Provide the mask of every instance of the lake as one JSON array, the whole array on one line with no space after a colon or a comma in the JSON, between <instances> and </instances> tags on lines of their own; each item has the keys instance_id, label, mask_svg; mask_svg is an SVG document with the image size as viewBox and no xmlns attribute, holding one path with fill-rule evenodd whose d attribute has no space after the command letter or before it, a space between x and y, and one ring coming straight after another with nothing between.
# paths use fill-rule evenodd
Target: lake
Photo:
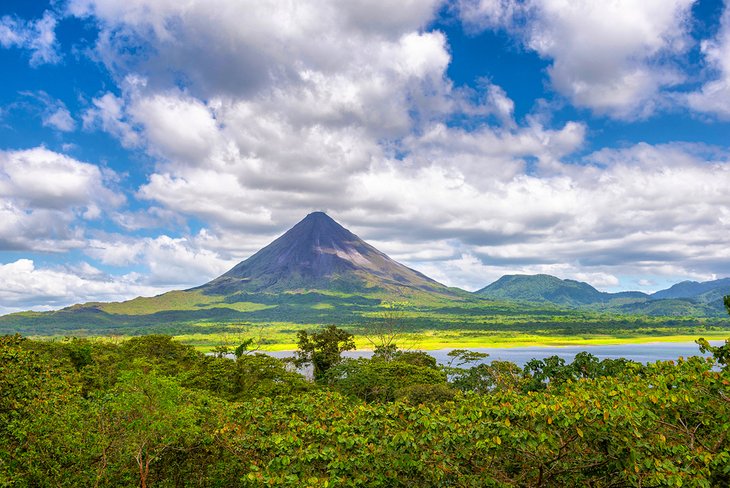
<instances>
[{"instance_id":1,"label":"lake","mask_svg":"<svg viewBox=\"0 0 730 488\"><path fill-rule=\"evenodd\" d=\"M658 360L675 360L680 357L685 357L701 355L697 344L693 342L660 342L656 343L609 345L563 346L539 346L504 348L468 348L473 351L486 353L490 356L481 362L489 362L493 360L502 360L514 362L521 367L527 362L534 358L541 359L555 355L562 357L567 362L571 362L577 353L587 351L600 359L613 358L624 358L643 363L654 362ZM447 355L452 349L442 349L426 351L437 359L440 364L447 364L450 359ZM372 356L372 351L347 351L343 356L356 358L361 357L368 357ZM279 358L294 356L292 351L265 352ZM713 345L722 345L725 341L709 341Z\"/></svg>"}]
</instances>

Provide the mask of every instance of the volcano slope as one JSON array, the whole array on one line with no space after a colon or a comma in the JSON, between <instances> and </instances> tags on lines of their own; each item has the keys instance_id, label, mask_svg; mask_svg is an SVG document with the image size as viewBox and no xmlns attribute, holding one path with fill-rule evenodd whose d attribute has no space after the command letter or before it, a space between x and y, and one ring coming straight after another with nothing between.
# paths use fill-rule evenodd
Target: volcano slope
<instances>
[{"instance_id":1,"label":"volcano slope","mask_svg":"<svg viewBox=\"0 0 730 488\"><path fill-rule=\"evenodd\" d=\"M24 312L0 317L0 333L20 332L30 335L95 335L153 333L221 333L240 323L291 324L359 324L386 303L398 302L432 307L451 306L455 303L480 301L467 292L446 286L393 260L343 227L323 212L315 212L308 215L280 237L224 274L203 285L187 290L172 291L155 297L140 297L129 301L109 303L92 302L76 305L52 312Z\"/></svg>"}]
</instances>

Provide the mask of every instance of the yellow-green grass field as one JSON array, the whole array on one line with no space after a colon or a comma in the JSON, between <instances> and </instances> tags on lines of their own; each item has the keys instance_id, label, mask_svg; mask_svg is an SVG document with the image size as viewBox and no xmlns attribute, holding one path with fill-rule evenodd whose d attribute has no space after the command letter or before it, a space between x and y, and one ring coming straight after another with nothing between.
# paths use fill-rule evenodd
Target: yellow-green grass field
<instances>
[{"instance_id":1,"label":"yellow-green grass field","mask_svg":"<svg viewBox=\"0 0 730 488\"><path fill-rule=\"evenodd\" d=\"M456 330L427 330L422 332L398 334L394 342L403 349L435 350L457 348L473 349L478 348L499 348L545 346L584 346L668 342L691 342L701 337L711 340L722 340L730 338L730 329L727 330L699 330L694 334L677 334L670 331L654 330L650 333L632 332L618 332L614 334L583 334L570 336L551 334L547 331L538 333L494 331ZM226 345L234 347L248 338L253 338L262 352L271 351L296 351L296 334L298 330L316 330L316 326L304 326L287 323L280 323L263 326L245 327L231 326L229 333L206 333L203 326L201 332L177 335L173 336L183 343L192 345L202 352L208 352L217 346ZM372 350L374 337L355 333L355 342L358 350ZM97 340L123 340L130 336L102 336L89 338ZM62 336L33 336L34 339L61 340Z\"/></svg>"}]
</instances>

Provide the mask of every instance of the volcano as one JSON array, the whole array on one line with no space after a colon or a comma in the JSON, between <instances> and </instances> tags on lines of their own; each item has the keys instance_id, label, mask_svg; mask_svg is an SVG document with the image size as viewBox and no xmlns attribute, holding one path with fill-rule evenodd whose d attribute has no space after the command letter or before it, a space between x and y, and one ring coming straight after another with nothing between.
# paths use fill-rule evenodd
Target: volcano
<instances>
[{"instance_id":1,"label":"volcano","mask_svg":"<svg viewBox=\"0 0 730 488\"><path fill-rule=\"evenodd\" d=\"M445 305L472 299L468 292L446 286L393 260L343 227L323 212L313 212L278 238L222 275L203 285L186 290L172 291L155 296L110 303L92 302L74 305L57 311L18 313L0 317L0 334L31 330L40 335L66 334L70 331L82 334L131 334L174 331L197 334L211 326L215 332L228 332L227 324L254 323L281 323L318 324L335 321L339 324L351 324L366 320L367 314L379 311L382 303L402 301L424 305Z\"/></svg>"},{"instance_id":2,"label":"volcano","mask_svg":"<svg viewBox=\"0 0 730 488\"><path fill-rule=\"evenodd\" d=\"M323 212L313 212L271 243L221 276L193 290L215 295L230 295L237 292L256 293L272 293L319 290L334 291L349 293L365 293L382 292L409 295L413 293L436 293L442 295L454 295L454 291L426 276L393 260L342 226Z\"/></svg>"}]
</instances>

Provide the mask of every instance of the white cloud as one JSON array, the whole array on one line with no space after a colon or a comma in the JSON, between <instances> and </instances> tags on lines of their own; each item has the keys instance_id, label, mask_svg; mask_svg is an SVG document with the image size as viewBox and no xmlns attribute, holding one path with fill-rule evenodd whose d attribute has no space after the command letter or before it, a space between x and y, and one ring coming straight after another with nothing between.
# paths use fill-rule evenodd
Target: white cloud
<instances>
[{"instance_id":1,"label":"white cloud","mask_svg":"<svg viewBox=\"0 0 730 488\"><path fill-rule=\"evenodd\" d=\"M0 151L0 215L0 248L9 249L63 250L72 247L79 247L82 243L82 220L98 218L104 208L113 208L124 203L124 197L109 189L105 180L105 173L94 165L78 161L67 156L40 147L34 149L14 151ZM113 176L107 169L106 174Z\"/></svg>"},{"instance_id":2,"label":"white cloud","mask_svg":"<svg viewBox=\"0 0 730 488\"><path fill-rule=\"evenodd\" d=\"M469 254L481 260L491 273L561 271L562 277L591 277L598 285L615 286L612 277L643 273L647 276L708 276L712 273L730 275L730 251L724 243L730 223L726 189L730 183L730 156L701 146L677 145L654 146L639 144L623 150L602 150L586 157L587 165L554 164L548 174L525 175L520 173L511 178L495 178L483 187L457 170L431 166L412 171L393 165L358 176L352 192L362 197L354 209L343 214L343 221L352 220L364 229L363 237L374 236L380 241L396 241L404 244L450 241L455 255ZM452 263L448 259L417 264L418 269L432 271L441 269L439 276L449 283L476 288L488 283L490 279L477 280L474 274L459 270L459 258ZM376 202L382 212L367 211L367 202ZM569 265L569 272L551 267Z\"/></svg>"},{"instance_id":3,"label":"white cloud","mask_svg":"<svg viewBox=\"0 0 730 488\"><path fill-rule=\"evenodd\" d=\"M185 218L178 213L162 208L154 206L149 206L141 210L133 211L128 210L115 212L112 215L113 221L122 228L128 231L136 231L142 229L165 228L184 228L186 224Z\"/></svg>"},{"instance_id":4,"label":"white cloud","mask_svg":"<svg viewBox=\"0 0 730 488\"><path fill-rule=\"evenodd\" d=\"M19 93L25 97L24 103L14 104L15 107L22 107L32 113L36 113L40 116L43 126L50 127L62 132L70 132L75 129L76 123L63 101L52 97L42 89L38 91L24 91Z\"/></svg>"},{"instance_id":5,"label":"white cloud","mask_svg":"<svg viewBox=\"0 0 730 488\"><path fill-rule=\"evenodd\" d=\"M469 30L478 31L482 31L488 29L513 27L514 18L523 14L527 6L526 4L517 0L458 0L455 4L455 8L462 21Z\"/></svg>"},{"instance_id":6,"label":"white cloud","mask_svg":"<svg viewBox=\"0 0 730 488\"><path fill-rule=\"evenodd\" d=\"M58 46L55 35L57 20L51 12L46 11L39 20L27 21L7 16L0 17L0 45L4 48L21 48L31 52L30 63L34 67L44 64L54 64L59 62L61 58L57 51Z\"/></svg>"},{"instance_id":7,"label":"white cloud","mask_svg":"<svg viewBox=\"0 0 730 488\"><path fill-rule=\"evenodd\" d=\"M119 205L123 198L113 193L105 187L102 171L97 166L79 161L64 155L40 147L27 150L0 152L0 191L4 196L26 201L32 206L55 209L81 205L87 206L94 202L107 202L112 205Z\"/></svg>"},{"instance_id":8,"label":"white cloud","mask_svg":"<svg viewBox=\"0 0 730 488\"><path fill-rule=\"evenodd\" d=\"M107 0L72 0L68 6L69 13L78 16L93 16L101 22L102 29L98 49L99 54L114 71L135 72L149 78L154 86L172 86L181 79L196 89L208 94L250 94L266 87L272 81L282 84L298 80L308 71L329 74L340 71L342 66L360 65L366 69L369 65L359 58L380 54L377 45L396 42L403 32L416 31L424 26L434 13L441 0L406 1L395 4L381 0L345 2L333 0L302 2L295 5L274 0L229 1L224 0L180 2L171 0L159 0L153 3L141 0L122 2ZM130 43L143 50L144 56L131 55L127 49ZM240 28L243 20L247 28Z\"/></svg>"},{"instance_id":9,"label":"white cloud","mask_svg":"<svg viewBox=\"0 0 730 488\"><path fill-rule=\"evenodd\" d=\"M209 156L210 149L215 148L219 130L215 118L214 110L198 100L181 94L176 95L164 95L158 94L136 100L130 107L130 116L144 126L145 134L151 149L163 157L176 161L185 161L194 164L206 160Z\"/></svg>"},{"instance_id":10,"label":"white cloud","mask_svg":"<svg viewBox=\"0 0 730 488\"><path fill-rule=\"evenodd\" d=\"M695 0L646 0L639 2L628 0L604 1L530 0L523 2L504 0L465 1L460 2L459 13L465 25L478 30L504 28L522 38L525 46L552 62L548 70L553 88L568 98L575 105L617 118L639 118L649 116L667 102L666 90L684 81L685 77L675 65L673 58L687 51L689 44L688 28L690 23L691 7ZM516 15L521 22L513 22Z\"/></svg>"},{"instance_id":11,"label":"white cloud","mask_svg":"<svg viewBox=\"0 0 730 488\"><path fill-rule=\"evenodd\" d=\"M100 129L118 138L124 147L131 148L140 145L140 136L128 121L126 116L123 111L124 101L110 92L92 100L92 106L85 111L82 116L83 128L87 130Z\"/></svg>"},{"instance_id":12,"label":"white cloud","mask_svg":"<svg viewBox=\"0 0 730 488\"><path fill-rule=\"evenodd\" d=\"M190 238L175 238L164 235L153 238L126 238L119 236L109 236L103 239L91 239L85 251L87 255L107 265L125 267L134 264L142 264L149 271L145 277L145 283L155 286L166 286L184 288L199 285L221 274L234 266L240 260L229 258L224 258L217 252L208 248L210 237L204 232L197 236Z\"/></svg>"},{"instance_id":13,"label":"white cloud","mask_svg":"<svg viewBox=\"0 0 730 488\"><path fill-rule=\"evenodd\" d=\"M469 179L470 183L480 188L510 179L525 172L525 158L536 158L548 168L562 157L576 151L584 142L586 128L582 123L568 122L561 129L553 130L547 129L537 122L531 121L527 126L511 129L500 129L484 126L469 131L459 128L451 128L442 123L434 124L426 128L422 134L404 139L404 146L409 151L405 161L417 166L432 165L461 172Z\"/></svg>"},{"instance_id":14,"label":"white cloud","mask_svg":"<svg viewBox=\"0 0 730 488\"><path fill-rule=\"evenodd\" d=\"M14 262L0 264L0 314L10 313L25 310L47 310L89 301L115 301L128 299L141 295L149 296L167 290L163 288L145 285L138 282L139 276L134 274L113 277L108 276L87 263L80 263L77 267L37 268L32 260L20 259Z\"/></svg>"},{"instance_id":15,"label":"white cloud","mask_svg":"<svg viewBox=\"0 0 730 488\"><path fill-rule=\"evenodd\" d=\"M43 116L43 125L51 127L63 132L69 132L75 130L75 122L67 108L63 106L61 106Z\"/></svg>"},{"instance_id":16,"label":"white cloud","mask_svg":"<svg viewBox=\"0 0 730 488\"><path fill-rule=\"evenodd\" d=\"M557 90L570 98L576 105L590 108L600 113L607 113L620 117L646 116L654 112L660 90L682 81L682 75L662 62L662 57L683 51L686 47L685 39L692 0L649 0L638 3L629 0L614 2L580 2L570 3L563 0L549 0L538 7L537 19L530 30L529 46L543 56L554 60L549 70L552 83Z\"/></svg>"},{"instance_id":17,"label":"white cloud","mask_svg":"<svg viewBox=\"0 0 730 488\"><path fill-rule=\"evenodd\" d=\"M707 82L697 91L687 95L687 103L693 110L713 114L724 119L730 119L730 3L726 3L718 33L714 39L702 41L701 49L709 69L713 75L713 79Z\"/></svg>"}]
</instances>

